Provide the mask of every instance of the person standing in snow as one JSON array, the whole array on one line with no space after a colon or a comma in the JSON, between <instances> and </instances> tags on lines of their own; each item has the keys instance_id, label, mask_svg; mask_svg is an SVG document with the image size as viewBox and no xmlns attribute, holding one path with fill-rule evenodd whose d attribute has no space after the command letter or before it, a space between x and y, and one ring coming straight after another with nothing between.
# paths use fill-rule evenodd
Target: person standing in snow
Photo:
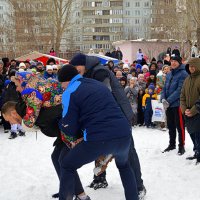
<instances>
[{"instance_id":1,"label":"person standing in snow","mask_svg":"<svg viewBox=\"0 0 200 200\"><path fill-rule=\"evenodd\" d=\"M200 115L197 110L195 104L198 99L199 99L200 95L200 58L191 58L188 62L190 75L185 79L182 89L180 99L180 104L181 110L183 114L185 117L186 126L194 145L194 156L186 158L190 160L195 159L196 159L198 164L200 163L200 132L199 128L200 120Z\"/></svg>"},{"instance_id":2,"label":"person standing in snow","mask_svg":"<svg viewBox=\"0 0 200 200\"><path fill-rule=\"evenodd\" d=\"M143 96L142 103L144 113L144 117L145 125L147 128L154 127L153 123L152 122L152 117L153 113L151 100L157 100L157 94L154 93L155 87L153 84L150 84L148 88L148 92Z\"/></svg>"},{"instance_id":3,"label":"person standing in snow","mask_svg":"<svg viewBox=\"0 0 200 200\"><path fill-rule=\"evenodd\" d=\"M129 82L129 86L126 87L125 90L126 95L129 100L129 101L131 105L132 109L134 116L133 114L132 126L136 126L137 124L137 102L138 104L137 100L139 88L137 81L137 78L136 77L132 77Z\"/></svg>"},{"instance_id":4,"label":"person standing in snow","mask_svg":"<svg viewBox=\"0 0 200 200\"><path fill-rule=\"evenodd\" d=\"M196 42L192 47L191 50L191 57L197 57L198 55L198 50Z\"/></svg>"},{"instance_id":5,"label":"person standing in snow","mask_svg":"<svg viewBox=\"0 0 200 200\"><path fill-rule=\"evenodd\" d=\"M143 54L141 49L139 49L136 55L136 59L138 64L141 64L144 56L144 54Z\"/></svg>"},{"instance_id":6,"label":"person standing in snow","mask_svg":"<svg viewBox=\"0 0 200 200\"><path fill-rule=\"evenodd\" d=\"M168 147L162 152L168 152L172 150L176 149L176 128L178 131L179 142L178 155L182 155L186 152L184 147L185 143L185 128L184 121L180 108L180 97L181 91L183 84L184 81L188 75L185 69L185 67L182 63L182 59L178 56L172 55L171 60L171 72L167 74L166 80L161 94L161 101L163 104L163 106L166 111L167 120L167 124L169 131L169 143Z\"/></svg>"}]
</instances>

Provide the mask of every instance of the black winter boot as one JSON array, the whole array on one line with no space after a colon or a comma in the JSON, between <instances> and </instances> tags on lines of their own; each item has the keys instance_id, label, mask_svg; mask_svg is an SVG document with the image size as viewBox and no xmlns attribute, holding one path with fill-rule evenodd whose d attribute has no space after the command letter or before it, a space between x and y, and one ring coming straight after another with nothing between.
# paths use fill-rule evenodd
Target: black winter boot
<instances>
[{"instance_id":1,"label":"black winter boot","mask_svg":"<svg viewBox=\"0 0 200 200\"><path fill-rule=\"evenodd\" d=\"M177 148L174 146L169 145L162 153L168 152L175 149Z\"/></svg>"},{"instance_id":2,"label":"black winter boot","mask_svg":"<svg viewBox=\"0 0 200 200\"><path fill-rule=\"evenodd\" d=\"M178 152L178 156L179 154L180 156L184 154L185 153L185 149L184 146L179 146Z\"/></svg>"},{"instance_id":3,"label":"black winter boot","mask_svg":"<svg viewBox=\"0 0 200 200\"><path fill-rule=\"evenodd\" d=\"M56 193L52 195L52 198L59 198L59 193Z\"/></svg>"},{"instance_id":4,"label":"black winter boot","mask_svg":"<svg viewBox=\"0 0 200 200\"><path fill-rule=\"evenodd\" d=\"M17 133L15 132L11 132L10 137L9 135L9 139L13 139L17 137Z\"/></svg>"}]
</instances>

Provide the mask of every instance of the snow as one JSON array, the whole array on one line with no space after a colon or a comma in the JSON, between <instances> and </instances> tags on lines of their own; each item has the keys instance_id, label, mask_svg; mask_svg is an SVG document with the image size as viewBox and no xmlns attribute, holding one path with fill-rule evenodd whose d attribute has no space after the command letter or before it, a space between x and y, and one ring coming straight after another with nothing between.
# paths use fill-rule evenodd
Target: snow
<instances>
[{"instance_id":1,"label":"snow","mask_svg":"<svg viewBox=\"0 0 200 200\"><path fill-rule=\"evenodd\" d=\"M8 134L3 133L1 128L0 133L0 200L50 200L52 194L57 192L59 183L51 161L51 153L53 150L52 144L54 139L47 137L40 133L38 134L37 141L35 132L28 132L25 137L18 137L13 140L8 140ZM147 195L146 200L196 200L200 199L200 172L200 165L195 166L195 161L189 161L185 159L188 155L193 155L192 148L192 144L188 134L186 136L186 153L182 156L177 156L177 150L163 154L161 151L168 146L168 133L142 127L133 128L133 132L136 148L140 159L144 182L147 189ZM115 162L111 162L107 170L107 178L109 185L107 189L100 189L95 191L86 186L92 181L93 173L93 163L84 166L79 170L79 174L86 191L92 200L109 200L123 200L125 199L119 175L114 163Z\"/></svg>"}]
</instances>

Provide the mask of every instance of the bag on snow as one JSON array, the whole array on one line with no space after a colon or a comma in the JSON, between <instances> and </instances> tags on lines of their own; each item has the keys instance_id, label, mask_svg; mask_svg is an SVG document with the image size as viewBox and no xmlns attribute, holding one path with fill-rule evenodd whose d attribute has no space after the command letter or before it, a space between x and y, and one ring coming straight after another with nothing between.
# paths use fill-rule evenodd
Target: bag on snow
<instances>
[{"instance_id":1,"label":"bag on snow","mask_svg":"<svg viewBox=\"0 0 200 200\"><path fill-rule=\"evenodd\" d=\"M161 103L157 100L151 100L153 113L152 120L152 122L165 122L166 118L165 111L162 103Z\"/></svg>"}]
</instances>

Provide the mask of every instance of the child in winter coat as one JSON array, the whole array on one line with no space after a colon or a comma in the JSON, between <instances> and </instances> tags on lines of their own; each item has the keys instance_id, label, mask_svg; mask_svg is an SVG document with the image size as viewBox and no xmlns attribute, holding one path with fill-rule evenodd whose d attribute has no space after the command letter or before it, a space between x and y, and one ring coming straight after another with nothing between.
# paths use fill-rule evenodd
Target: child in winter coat
<instances>
[{"instance_id":1,"label":"child in winter coat","mask_svg":"<svg viewBox=\"0 0 200 200\"><path fill-rule=\"evenodd\" d=\"M53 66L51 65L47 65L46 67L46 71L44 73L44 79L50 79L48 78L55 79L56 79L56 77L54 73L53 72Z\"/></svg>"},{"instance_id":2,"label":"child in winter coat","mask_svg":"<svg viewBox=\"0 0 200 200\"><path fill-rule=\"evenodd\" d=\"M137 118L138 122L136 122L140 125L138 126L143 126L144 122L144 114L142 104L142 100L145 93L145 89L141 88L139 88L138 97L138 111L137 115L138 113Z\"/></svg>"},{"instance_id":3,"label":"child in winter coat","mask_svg":"<svg viewBox=\"0 0 200 200\"><path fill-rule=\"evenodd\" d=\"M156 72L153 70L151 70L150 73L150 75L148 79L147 80L147 88L150 84L154 84L152 85L156 86Z\"/></svg>"},{"instance_id":4,"label":"child in winter coat","mask_svg":"<svg viewBox=\"0 0 200 200\"><path fill-rule=\"evenodd\" d=\"M16 87L14 82L11 81L13 76L15 76L15 70L11 70L9 74L9 80L6 80L5 83L5 90L3 94L3 103L10 101L18 102L20 100L20 96L19 92L16 91ZM19 132L18 135L21 136L25 136L25 132L22 127L21 124L11 124L11 127L9 139L13 139L17 137L17 132Z\"/></svg>"},{"instance_id":5,"label":"child in winter coat","mask_svg":"<svg viewBox=\"0 0 200 200\"><path fill-rule=\"evenodd\" d=\"M155 87L153 84L150 84L148 88L148 90L147 94L144 95L142 100L142 104L144 112L144 117L145 125L148 129L150 126L153 127L152 118L153 113L151 100L157 100L157 94L154 93Z\"/></svg>"},{"instance_id":6,"label":"child in winter coat","mask_svg":"<svg viewBox=\"0 0 200 200\"><path fill-rule=\"evenodd\" d=\"M127 78L126 77L122 77L121 79L120 77L120 83L123 88L125 88L127 84Z\"/></svg>"},{"instance_id":7,"label":"child in winter coat","mask_svg":"<svg viewBox=\"0 0 200 200\"><path fill-rule=\"evenodd\" d=\"M137 98L139 89L137 81L137 78L136 77L132 77L130 80L129 84L130 85L125 88L125 92L127 96L127 98L128 98L132 108L132 110L134 114L132 122L132 125L135 126L137 125Z\"/></svg>"},{"instance_id":8,"label":"child in winter coat","mask_svg":"<svg viewBox=\"0 0 200 200\"><path fill-rule=\"evenodd\" d=\"M145 81L149 78L150 74L149 71L149 67L147 65L143 65L142 68L142 73L143 71Z\"/></svg>"}]
</instances>

